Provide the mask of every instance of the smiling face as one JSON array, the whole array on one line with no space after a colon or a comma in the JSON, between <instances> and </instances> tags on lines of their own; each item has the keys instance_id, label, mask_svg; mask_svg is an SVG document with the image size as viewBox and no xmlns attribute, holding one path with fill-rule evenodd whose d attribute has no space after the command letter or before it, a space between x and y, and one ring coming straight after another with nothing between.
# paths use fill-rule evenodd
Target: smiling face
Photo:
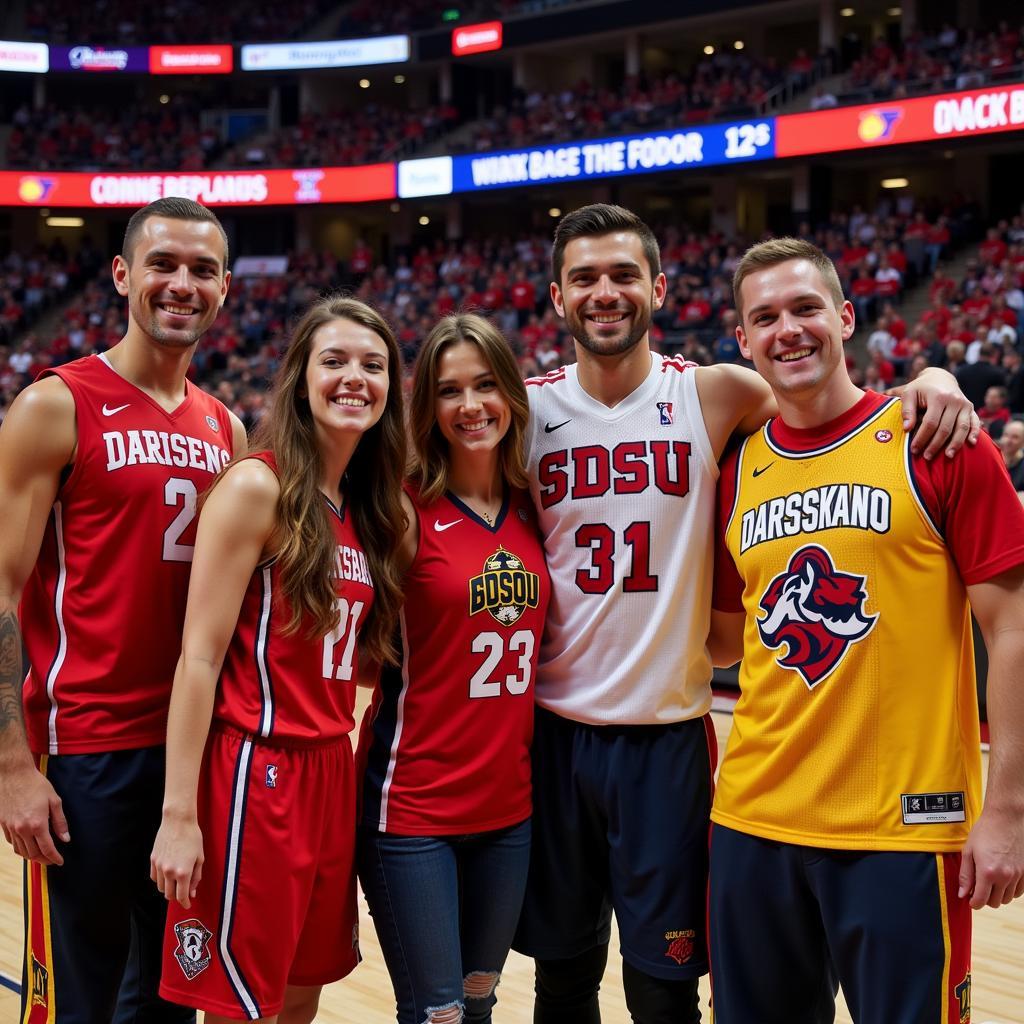
<instances>
[{"instance_id":1,"label":"smiling face","mask_svg":"<svg viewBox=\"0 0 1024 1024\"><path fill-rule=\"evenodd\" d=\"M114 259L113 276L117 291L128 299L131 323L156 344L172 348L193 347L214 322L226 296L231 275L225 268L224 241L216 224L155 216L144 220L128 259L120 255Z\"/></svg>"},{"instance_id":2,"label":"smiling face","mask_svg":"<svg viewBox=\"0 0 1024 1024\"><path fill-rule=\"evenodd\" d=\"M564 317L570 333L583 348L596 355L619 355L633 348L647 336L653 311L660 308L665 298L666 279L663 273L653 279L640 237L635 232L622 231L598 236L584 236L572 239L565 247L560 281L551 285L552 302L559 315Z\"/></svg>"},{"instance_id":3,"label":"smiling face","mask_svg":"<svg viewBox=\"0 0 1024 1024\"><path fill-rule=\"evenodd\" d=\"M1007 463L1015 463L1024 446L1024 423L1012 420L1005 425L999 440L998 445L1002 452Z\"/></svg>"},{"instance_id":4,"label":"smiling face","mask_svg":"<svg viewBox=\"0 0 1024 1024\"><path fill-rule=\"evenodd\" d=\"M325 436L347 433L361 435L375 425L384 413L389 389L389 366L388 349L383 339L373 331L348 319L335 319L317 328L311 340L305 375L304 397L308 400L315 428L318 434Z\"/></svg>"},{"instance_id":5,"label":"smiling face","mask_svg":"<svg viewBox=\"0 0 1024 1024\"><path fill-rule=\"evenodd\" d=\"M507 432L511 422L510 408L493 371L477 345L469 341L459 341L445 348L438 359L435 415L439 431L448 442L450 453L495 451Z\"/></svg>"},{"instance_id":6,"label":"smiling face","mask_svg":"<svg viewBox=\"0 0 1024 1024\"><path fill-rule=\"evenodd\" d=\"M737 336L744 357L751 360L779 397L817 392L831 383L837 369L845 368L844 342L852 336L855 324L853 306L846 300L838 310L819 269L806 259L791 259L751 273L743 280L740 293L742 317Z\"/></svg>"}]
</instances>

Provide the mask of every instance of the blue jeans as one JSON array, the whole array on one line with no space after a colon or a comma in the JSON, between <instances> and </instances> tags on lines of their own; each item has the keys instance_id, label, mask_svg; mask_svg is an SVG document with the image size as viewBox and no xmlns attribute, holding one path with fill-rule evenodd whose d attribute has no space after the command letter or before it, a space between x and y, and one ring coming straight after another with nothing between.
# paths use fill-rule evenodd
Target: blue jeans
<instances>
[{"instance_id":1,"label":"blue jeans","mask_svg":"<svg viewBox=\"0 0 1024 1024\"><path fill-rule=\"evenodd\" d=\"M420 1024L440 1009L462 1008L465 1022L489 1024L496 999L494 990L509 951L521 908L529 862L531 827L529 819L509 828L472 835L428 837L407 837L361 829L359 839L359 874L396 995L398 1024Z\"/></svg>"}]
</instances>

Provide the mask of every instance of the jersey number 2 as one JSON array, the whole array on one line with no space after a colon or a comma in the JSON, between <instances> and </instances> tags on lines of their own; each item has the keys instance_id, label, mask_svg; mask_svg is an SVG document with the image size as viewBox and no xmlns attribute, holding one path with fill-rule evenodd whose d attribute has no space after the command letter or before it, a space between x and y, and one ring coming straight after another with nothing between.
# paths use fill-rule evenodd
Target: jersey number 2
<instances>
[{"instance_id":1,"label":"jersey number 2","mask_svg":"<svg viewBox=\"0 0 1024 1024\"><path fill-rule=\"evenodd\" d=\"M164 501L166 506L177 507L180 503L181 509L164 532L162 557L164 561L181 562L193 562L194 545L179 543L179 539L195 518L197 502L197 491L195 483L191 480L174 477L167 479L164 490Z\"/></svg>"},{"instance_id":2,"label":"jersey number 2","mask_svg":"<svg viewBox=\"0 0 1024 1024\"><path fill-rule=\"evenodd\" d=\"M500 662L505 652L506 644L502 635L496 632L482 632L473 639L471 648L474 653L488 655L470 679L469 692L470 698L500 697L503 685L511 695L520 695L527 691L531 678L531 660L534 649L534 636L531 630L519 630L508 639L507 648L509 652L520 652L516 674L506 676L504 680L490 680L490 676Z\"/></svg>"}]
</instances>

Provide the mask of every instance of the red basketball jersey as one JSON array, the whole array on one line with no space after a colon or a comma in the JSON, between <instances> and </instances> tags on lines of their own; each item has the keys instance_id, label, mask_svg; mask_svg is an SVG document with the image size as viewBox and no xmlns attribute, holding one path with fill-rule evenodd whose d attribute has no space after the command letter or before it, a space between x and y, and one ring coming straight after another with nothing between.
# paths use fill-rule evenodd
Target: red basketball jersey
<instances>
[{"instance_id":1,"label":"red basketball jersey","mask_svg":"<svg viewBox=\"0 0 1024 1024\"><path fill-rule=\"evenodd\" d=\"M103 356L90 356L51 371L69 387L75 402L77 443L73 466L58 490L35 568L26 584L19 611L30 667L23 694L29 743L34 753L91 753L161 744L165 739L169 697L180 646L195 532L196 499L231 457L233 436L229 414L221 403L186 381L186 399L171 413L116 372Z\"/></svg>"},{"instance_id":2,"label":"red basketball jersey","mask_svg":"<svg viewBox=\"0 0 1024 1024\"><path fill-rule=\"evenodd\" d=\"M374 591L367 561L351 519L325 497L337 547L334 574L340 617L337 627L325 637L312 639L309 621L302 621L297 632L286 636L282 631L291 618L291 609L283 595L280 567L275 559L256 567L245 594L239 618L223 664L214 710L214 719L257 737L286 744L335 742L351 733L354 721L358 636L373 603ZM276 463L270 451L254 454L276 472Z\"/></svg>"},{"instance_id":3,"label":"red basketball jersey","mask_svg":"<svg viewBox=\"0 0 1024 1024\"><path fill-rule=\"evenodd\" d=\"M498 829L525 819L531 813L529 748L533 729L533 682L550 587L532 503L526 492L513 492L507 499L493 528L451 494L425 506L411 490L418 518L419 542L415 559L406 576L401 621L402 667L384 671L360 737L360 761L365 764L363 822L381 831L410 835L456 834Z\"/></svg>"}]
</instances>

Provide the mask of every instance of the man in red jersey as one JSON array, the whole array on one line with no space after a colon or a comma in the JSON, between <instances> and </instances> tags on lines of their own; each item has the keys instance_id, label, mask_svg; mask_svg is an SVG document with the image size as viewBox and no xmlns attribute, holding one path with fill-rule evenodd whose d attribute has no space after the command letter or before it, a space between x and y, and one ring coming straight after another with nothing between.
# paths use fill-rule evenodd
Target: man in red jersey
<instances>
[{"instance_id":1,"label":"man in red jersey","mask_svg":"<svg viewBox=\"0 0 1024 1024\"><path fill-rule=\"evenodd\" d=\"M149 880L148 856L160 819L167 706L180 643L194 534L196 498L229 459L245 450L244 428L223 405L185 380L192 353L222 307L229 284L226 235L216 216L190 200L168 197L134 213L112 267L115 289L129 301L128 332L111 350L47 371L15 400L0 433L0 678L0 823L15 852L26 859L26 945L21 1018L22 1024L191 1020L192 1013L157 999L164 903ZM22 686L21 640L30 664Z\"/></svg>"}]
</instances>

